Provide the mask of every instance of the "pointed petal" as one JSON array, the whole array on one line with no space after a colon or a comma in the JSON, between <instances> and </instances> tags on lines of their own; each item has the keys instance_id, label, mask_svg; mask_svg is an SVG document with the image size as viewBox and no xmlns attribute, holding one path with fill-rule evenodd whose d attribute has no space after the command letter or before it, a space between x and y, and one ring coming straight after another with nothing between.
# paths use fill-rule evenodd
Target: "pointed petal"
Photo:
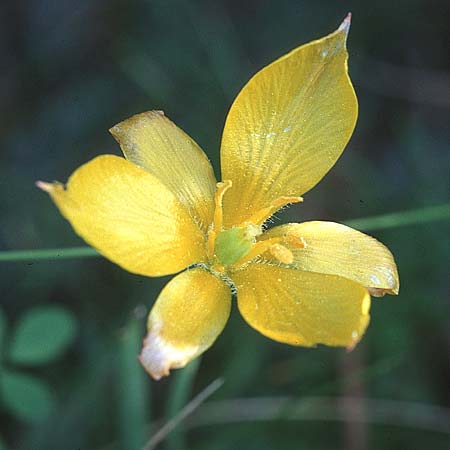
<instances>
[{"instance_id":1,"label":"pointed petal","mask_svg":"<svg viewBox=\"0 0 450 450\"><path fill-rule=\"evenodd\" d=\"M370 295L364 287L351 281L336 276L319 274L266 264L251 264L232 275L237 288L238 307L245 320L254 328L269 338L292 345L311 346L318 344L353 347L362 336L369 322Z\"/></svg>"},{"instance_id":2,"label":"pointed petal","mask_svg":"<svg viewBox=\"0 0 450 450\"><path fill-rule=\"evenodd\" d=\"M278 237L289 240L295 237L304 240L305 248L289 247L294 256L293 266L301 270L327 274L338 275L366 286L372 295L381 296L386 293L397 294L399 289L399 279L396 265L392 254L387 247L372 237L344 225L332 222L312 221L313 222L293 223L275 227L263 235L263 239Z\"/></svg>"},{"instance_id":3,"label":"pointed petal","mask_svg":"<svg viewBox=\"0 0 450 450\"><path fill-rule=\"evenodd\" d=\"M106 257L130 272L151 276L163 275L177 272L194 263L202 261L206 256L205 237L186 210L169 190L152 174L122 158L111 155L104 155L96 158L82 166L72 174L65 189L60 183L50 184L41 182L39 186L48 192L62 213L79 235Z\"/></svg>"},{"instance_id":4,"label":"pointed petal","mask_svg":"<svg viewBox=\"0 0 450 450\"><path fill-rule=\"evenodd\" d=\"M231 294L230 289L226 283L203 269L197 268L183 272L169 282L160 294L150 313L148 321L148 333L145 339L142 351L139 357L140 361L149 374L156 379L169 375L170 369L183 367L210 347L223 329L230 314L231 300Z\"/></svg>"},{"instance_id":5,"label":"pointed petal","mask_svg":"<svg viewBox=\"0 0 450 450\"><path fill-rule=\"evenodd\" d=\"M162 111L149 111L132 117L114 126L110 131L121 147L123 152L128 160L142 167L157 177L178 199L196 219L205 233L211 223L214 211L214 197L216 181L211 164L202 150L187 134L166 117Z\"/></svg>"},{"instance_id":6,"label":"pointed petal","mask_svg":"<svg viewBox=\"0 0 450 450\"><path fill-rule=\"evenodd\" d=\"M350 22L348 17L339 29L330 35L297 48L258 72L244 87L235 100L227 117L222 140L222 178L233 181L233 187L224 198L225 226L246 222L255 211L268 207L276 199L283 196L299 196L316 185L335 163L349 140L355 126L357 115L357 100L347 70L346 39Z\"/></svg>"}]
</instances>

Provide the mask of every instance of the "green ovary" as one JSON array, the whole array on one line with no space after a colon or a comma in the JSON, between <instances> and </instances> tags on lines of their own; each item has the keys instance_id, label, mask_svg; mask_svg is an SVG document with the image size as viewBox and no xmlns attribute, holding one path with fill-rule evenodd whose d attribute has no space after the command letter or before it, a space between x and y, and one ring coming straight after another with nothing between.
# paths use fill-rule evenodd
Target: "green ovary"
<instances>
[{"instance_id":1,"label":"green ovary","mask_svg":"<svg viewBox=\"0 0 450 450\"><path fill-rule=\"evenodd\" d=\"M246 227L237 227L222 231L217 235L215 243L215 254L219 262L225 266L232 265L247 254L255 241L255 237L260 233L259 227L255 227L253 224Z\"/></svg>"}]
</instances>

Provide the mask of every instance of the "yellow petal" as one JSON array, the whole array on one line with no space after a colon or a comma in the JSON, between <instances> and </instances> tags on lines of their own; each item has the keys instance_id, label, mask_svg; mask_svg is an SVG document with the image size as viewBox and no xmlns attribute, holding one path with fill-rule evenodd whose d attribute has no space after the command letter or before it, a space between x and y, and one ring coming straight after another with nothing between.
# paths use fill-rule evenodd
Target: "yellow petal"
<instances>
[{"instance_id":1,"label":"yellow petal","mask_svg":"<svg viewBox=\"0 0 450 450\"><path fill-rule=\"evenodd\" d=\"M295 223L279 226L270 230L261 237L265 239L280 237L289 243L293 238L303 239L305 247L301 248L289 247L294 256L293 265L302 270L327 274L337 275L359 283L367 287L372 295L381 296L386 293L397 294L399 289L399 279L396 265L392 254L387 247L372 237L344 225L332 222L312 221L313 222Z\"/></svg>"},{"instance_id":2,"label":"yellow petal","mask_svg":"<svg viewBox=\"0 0 450 450\"><path fill-rule=\"evenodd\" d=\"M114 126L110 131L119 143L123 152L128 160L142 167L160 179L165 185L189 211L205 232L212 221L214 210L214 196L216 182L212 167L207 157L197 144L183 131L167 118L162 111L149 111L132 117Z\"/></svg>"},{"instance_id":3,"label":"yellow petal","mask_svg":"<svg viewBox=\"0 0 450 450\"><path fill-rule=\"evenodd\" d=\"M223 329L230 314L231 300L231 294L230 289L226 283L203 269L197 268L183 272L178 275L167 284L160 294L150 313L148 320L148 333L145 339L143 348L139 358L143 366L153 378L158 379L169 374L170 369L183 367L211 346Z\"/></svg>"},{"instance_id":4,"label":"yellow petal","mask_svg":"<svg viewBox=\"0 0 450 450\"><path fill-rule=\"evenodd\" d=\"M266 264L257 264L253 263L232 275L236 285L239 310L249 324L264 335L274 340L294 345L311 346L318 344L353 347L362 336L369 322L370 297L366 289L359 284L336 276L319 274Z\"/></svg>"},{"instance_id":5,"label":"yellow petal","mask_svg":"<svg viewBox=\"0 0 450 450\"><path fill-rule=\"evenodd\" d=\"M232 180L233 186L224 197L224 221L226 226L244 223L256 211L267 207L281 196L299 196L317 184L336 162L350 138L357 120L357 100L347 70L346 39L350 23L348 17L338 30L324 38L299 47L258 72L241 91L234 102L227 117L222 142L222 179Z\"/></svg>"},{"instance_id":6,"label":"yellow petal","mask_svg":"<svg viewBox=\"0 0 450 450\"><path fill-rule=\"evenodd\" d=\"M40 187L48 192L60 210L79 235L106 257L130 272L150 276L163 275L177 272L194 263L204 260L206 248L205 237L186 210L169 190L154 176L143 169L122 158L111 155L104 155L96 158L82 166L71 175L66 187L58 183L52 184L40 183Z\"/></svg>"}]
</instances>

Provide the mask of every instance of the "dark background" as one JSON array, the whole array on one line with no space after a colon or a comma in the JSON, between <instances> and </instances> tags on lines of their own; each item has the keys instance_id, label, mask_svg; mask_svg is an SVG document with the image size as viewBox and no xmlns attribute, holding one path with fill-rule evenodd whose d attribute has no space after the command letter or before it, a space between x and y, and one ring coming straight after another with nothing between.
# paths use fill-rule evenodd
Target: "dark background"
<instances>
[{"instance_id":1,"label":"dark background","mask_svg":"<svg viewBox=\"0 0 450 450\"><path fill-rule=\"evenodd\" d=\"M224 119L234 96L255 71L298 45L323 36L336 29L349 10L354 16L348 43L350 72L359 100L359 120L351 142L331 173L305 197L305 203L280 216L281 221L318 219L338 221L441 204L449 202L450 164L450 4L448 0L311 1L65 0L5 0L0 6L0 250L52 248L84 245L49 200L34 184L36 179L65 181L75 168L99 154L121 152L107 129L135 113L160 108L199 143L212 161L219 177L219 148ZM103 258L45 261L0 262L0 302L11 326L31 307L58 304L72 312L79 325L75 341L58 360L37 368L23 368L49 385L56 403L50 415L29 421L19 419L0 406L0 435L10 449L134 450L152 433L139 425L168 416L218 376L226 381L211 400L209 415L164 446L174 449L360 449L449 448L450 359L448 222L440 221L370 232L391 248L400 269L401 295L374 300L371 325L363 341L353 353L331 348L304 349L280 345L261 336L246 325L234 308L230 322L214 346L205 355L197 372L191 367L192 379L179 373L157 383L147 378L133 359L145 328L145 315L167 279L148 279L127 273ZM325 404L337 404L337 408L319 408L305 404L299 413L292 404L261 421L282 396L301 400L321 397ZM266 399L257 407L240 400L253 397ZM218 401L235 408L225 414ZM225 423L233 417L239 412L247 417ZM347 409L345 401L357 397Z\"/></svg>"}]
</instances>

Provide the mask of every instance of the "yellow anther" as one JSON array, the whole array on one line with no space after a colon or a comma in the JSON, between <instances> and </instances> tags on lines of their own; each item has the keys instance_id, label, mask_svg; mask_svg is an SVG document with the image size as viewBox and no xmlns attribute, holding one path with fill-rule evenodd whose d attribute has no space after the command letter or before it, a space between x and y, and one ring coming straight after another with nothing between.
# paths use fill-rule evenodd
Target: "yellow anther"
<instances>
[{"instance_id":1,"label":"yellow anther","mask_svg":"<svg viewBox=\"0 0 450 450\"><path fill-rule=\"evenodd\" d=\"M278 244L281 240L281 238L272 238L265 240L256 242L251 248L247 254L236 262L232 267L238 267L243 265L251 261L260 255L264 253L269 250L274 244Z\"/></svg>"},{"instance_id":2,"label":"yellow anther","mask_svg":"<svg viewBox=\"0 0 450 450\"><path fill-rule=\"evenodd\" d=\"M284 206L289 204L303 202L303 197L294 197L282 196L272 202L269 206L258 211L252 215L249 221L254 224L259 225L263 223L271 216L277 211Z\"/></svg>"},{"instance_id":3,"label":"yellow anther","mask_svg":"<svg viewBox=\"0 0 450 450\"><path fill-rule=\"evenodd\" d=\"M296 249L302 249L307 247L307 243L305 239L303 237L293 234L288 234L283 238L283 242L292 247Z\"/></svg>"},{"instance_id":4,"label":"yellow anther","mask_svg":"<svg viewBox=\"0 0 450 450\"><path fill-rule=\"evenodd\" d=\"M282 245L277 243L270 246L269 250L272 255L273 256L279 261L282 263L286 264L290 264L294 261L294 257L292 253L289 249Z\"/></svg>"}]
</instances>

